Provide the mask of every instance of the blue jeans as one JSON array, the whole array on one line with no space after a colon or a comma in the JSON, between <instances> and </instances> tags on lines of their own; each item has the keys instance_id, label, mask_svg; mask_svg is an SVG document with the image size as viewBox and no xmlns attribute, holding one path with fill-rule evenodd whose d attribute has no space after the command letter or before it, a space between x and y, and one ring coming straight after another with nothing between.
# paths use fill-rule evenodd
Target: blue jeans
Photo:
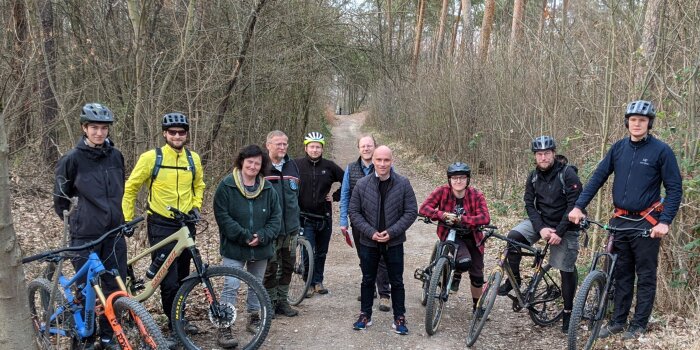
<instances>
[{"instance_id":1,"label":"blue jeans","mask_svg":"<svg viewBox=\"0 0 700 350\"><path fill-rule=\"evenodd\" d=\"M247 270L250 273L262 283L267 265L267 260L249 261L243 261L231 259L223 257L222 264L224 266ZM224 286L221 299L225 302L230 302L233 306L237 304L238 291L241 283L239 279L230 277L225 277ZM260 301L256 296L255 292L249 287L247 294L247 312L251 313L260 311Z\"/></svg>"},{"instance_id":2,"label":"blue jeans","mask_svg":"<svg viewBox=\"0 0 700 350\"><path fill-rule=\"evenodd\" d=\"M312 279L311 286L323 283L325 262L328 251L332 230L332 223L329 217L327 220L319 221L305 220L303 235L310 243L314 252L314 271ZM308 261L304 261L305 265L308 265Z\"/></svg>"},{"instance_id":3,"label":"blue jeans","mask_svg":"<svg viewBox=\"0 0 700 350\"><path fill-rule=\"evenodd\" d=\"M404 264L404 251L403 244L399 244L391 247L380 243L378 247L371 247L360 244L360 259L363 276L361 286L361 311L371 318L375 286L380 259L383 259L386 264L391 290L392 309L395 318L405 314L405 292L403 280Z\"/></svg>"}]
</instances>

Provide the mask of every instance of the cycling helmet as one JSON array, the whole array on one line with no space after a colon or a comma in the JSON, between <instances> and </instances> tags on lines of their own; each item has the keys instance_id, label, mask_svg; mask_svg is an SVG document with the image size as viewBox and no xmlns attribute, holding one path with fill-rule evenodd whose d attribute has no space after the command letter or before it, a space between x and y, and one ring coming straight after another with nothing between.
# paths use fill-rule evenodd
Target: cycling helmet
<instances>
[{"instance_id":1,"label":"cycling helmet","mask_svg":"<svg viewBox=\"0 0 700 350\"><path fill-rule=\"evenodd\" d=\"M325 141L324 137L321 133L317 132L310 132L305 136L304 140L304 144L305 146L312 142L317 142L321 144L323 146L325 146Z\"/></svg>"},{"instance_id":2,"label":"cycling helmet","mask_svg":"<svg viewBox=\"0 0 700 350\"><path fill-rule=\"evenodd\" d=\"M114 116L112 111L108 108L98 103L86 103L82 108L81 114L79 119L81 124L90 123L99 123L112 124L114 121Z\"/></svg>"},{"instance_id":3,"label":"cycling helmet","mask_svg":"<svg viewBox=\"0 0 700 350\"><path fill-rule=\"evenodd\" d=\"M447 169L447 174L448 178L449 178L455 175L465 175L468 177L472 176L471 175L471 171L470 166L466 164L461 162L457 162L450 164Z\"/></svg>"},{"instance_id":4,"label":"cycling helmet","mask_svg":"<svg viewBox=\"0 0 700 350\"><path fill-rule=\"evenodd\" d=\"M532 140L531 144L531 148L532 152L542 151L549 150L556 150L556 145L555 140L550 136L541 136Z\"/></svg>"},{"instance_id":5,"label":"cycling helmet","mask_svg":"<svg viewBox=\"0 0 700 350\"><path fill-rule=\"evenodd\" d=\"M178 112L173 112L164 115L162 121L162 130L166 130L171 127L181 127L188 131L189 131L189 125L187 117L183 114Z\"/></svg>"},{"instance_id":6,"label":"cycling helmet","mask_svg":"<svg viewBox=\"0 0 700 350\"><path fill-rule=\"evenodd\" d=\"M656 116L655 108L652 102L643 100L638 100L632 102L628 104L625 114L625 127L628 128L629 122L629 117L633 115L645 116L649 118L649 123L648 128L651 129L653 125L653 122Z\"/></svg>"}]
</instances>

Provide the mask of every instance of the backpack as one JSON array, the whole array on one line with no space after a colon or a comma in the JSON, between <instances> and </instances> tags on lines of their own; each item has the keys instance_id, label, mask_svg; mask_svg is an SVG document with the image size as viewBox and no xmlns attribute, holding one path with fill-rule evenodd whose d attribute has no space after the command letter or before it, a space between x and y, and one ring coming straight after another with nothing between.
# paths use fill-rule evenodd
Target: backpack
<instances>
[{"instance_id":1,"label":"backpack","mask_svg":"<svg viewBox=\"0 0 700 350\"><path fill-rule=\"evenodd\" d=\"M561 184L562 190L562 195L566 196L566 187L564 179L564 175L566 172L567 168L571 168L576 172L574 173L578 173L578 170L576 166L566 164L559 172L557 177L558 177ZM533 175L531 181L533 188L538 178L538 175L537 170L533 170Z\"/></svg>"},{"instance_id":2,"label":"backpack","mask_svg":"<svg viewBox=\"0 0 700 350\"><path fill-rule=\"evenodd\" d=\"M156 154L155 163L152 171L151 178L151 188L153 183L157 177L160 169L162 168L171 169L190 170L192 173L192 190L194 194L194 181L196 173L196 169L192 155L189 149L185 148L185 150L189 166L185 168L176 166L166 166L162 165L163 157L162 149L160 147L155 149ZM149 190L150 193L150 187Z\"/></svg>"}]
</instances>

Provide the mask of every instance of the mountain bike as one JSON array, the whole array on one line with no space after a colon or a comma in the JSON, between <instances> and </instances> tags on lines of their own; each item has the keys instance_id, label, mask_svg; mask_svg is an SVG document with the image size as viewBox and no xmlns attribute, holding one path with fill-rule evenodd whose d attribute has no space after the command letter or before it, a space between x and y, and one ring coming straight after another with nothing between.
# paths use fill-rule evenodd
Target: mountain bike
<instances>
[{"instance_id":1,"label":"mountain bike","mask_svg":"<svg viewBox=\"0 0 700 350\"><path fill-rule=\"evenodd\" d=\"M97 239L82 245L48 251L22 259L22 263L37 261L45 261L59 268L52 268L54 283L43 277L31 281L28 286L29 307L32 321L40 348L45 349L82 349L93 339L96 332L95 321L97 315L105 314L114 332L114 337L118 342L122 349L168 349L166 341L155 321L143 306L137 301L129 297L124 284L117 270L107 271L98 255L94 251L90 253L85 264L70 279L63 275L60 267L64 259L78 257L69 253L90 249L101 243L108 237L123 234L129 236L135 225L144 218L138 218L105 233ZM113 275L121 289L105 296L99 282L101 275Z\"/></svg>"},{"instance_id":2,"label":"mountain bike","mask_svg":"<svg viewBox=\"0 0 700 350\"><path fill-rule=\"evenodd\" d=\"M443 241L438 240L435 245L428 265L424 268L419 268L415 270L413 277L423 282L422 286L421 303L426 306L425 323L425 327L427 335L432 335L436 333L440 323L444 306L448 299L455 271L455 259L459 247L455 240L459 234L471 234L470 229L457 225L449 225L438 222L433 222L429 217L421 217L421 221L428 224L433 224L449 228L448 237Z\"/></svg>"},{"instance_id":3,"label":"mountain bike","mask_svg":"<svg viewBox=\"0 0 700 350\"><path fill-rule=\"evenodd\" d=\"M496 267L489 277L483 287L483 293L477 304L475 312L470 322L466 343L468 347L472 346L477 340L493 307L504 273L506 274L513 291L507 295L512 301L512 309L516 312L527 308L530 317L535 324L542 326L551 325L560 320L564 309L559 275L550 273L551 265L543 264L550 244L541 249L527 245L496 233L497 227L491 226L485 226L485 235L479 246L492 236L508 243L501 252ZM509 251L513 247L526 251L519 253L523 256L532 256L534 272L525 290L521 292L521 286L517 283L508 261Z\"/></svg>"},{"instance_id":4,"label":"mountain bike","mask_svg":"<svg viewBox=\"0 0 700 350\"><path fill-rule=\"evenodd\" d=\"M210 349L216 347L217 332L219 328L231 328L239 342L239 347L243 349L256 349L262 345L269 331L273 312L269 296L261 281L246 271L236 268L220 266L210 266L204 263L187 224L199 222L199 217L186 214L175 208L167 207L173 214L175 220L182 225L180 229L160 242L141 252L129 260L126 282L127 289L134 299L142 301L153 295L175 260L186 248L190 251L196 270L181 281L181 285L175 297L171 315L173 330L186 349ZM174 242L175 246L165 258L151 280L136 277L134 267L137 261L151 255L155 250ZM240 312L246 309L246 297L252 295L258 301L261 308L259 313L260 325L253 334L246 330L246 322L242 322L241 317L251 317L251 313ZM243 284L235 301L222 298L223 288L236 280ZM200 331L196 333L186 333L185 328L189 324Z\"/></svg>"},{"instance_id":5,"label":"mountain bike","mask_svg":"<svg viewBox=\"0 0 700 350\"><path fill-rule=\"evenodd\" d=\"M311 244L304 235L304 228L306 221L320 222L324 223L325 219L323 216L304 212L300 212L300 227L295 246L295 259L287 299L290 304L295 306L300 304L304 299L311 284L314 271L314 253Z\"/></svg>"},{"instance_id":6,"label":"mountain bike","mask_svg":"<svg viewBox=\"0 0 700 350\"><path fill-rule=\"evenodd\" d=\"M618 256L613 251L613 243L622 239L631 240L641 237L649 237L651 232L647 229L637 228L621 228L609 226L589 219L583 219L580 224L581 229L586 230L593 224L600 227L608 232L608 239L603 251L595 253L590 270L576 294L574 301L568 334L568 349L572 350L579 349L591 349L595 343L604 320L609 312L608 304L613 304L614 290L614 271ZM615 236L624 232L636 232L632 235L625 237Z\"/></svg>"}]
</instances>

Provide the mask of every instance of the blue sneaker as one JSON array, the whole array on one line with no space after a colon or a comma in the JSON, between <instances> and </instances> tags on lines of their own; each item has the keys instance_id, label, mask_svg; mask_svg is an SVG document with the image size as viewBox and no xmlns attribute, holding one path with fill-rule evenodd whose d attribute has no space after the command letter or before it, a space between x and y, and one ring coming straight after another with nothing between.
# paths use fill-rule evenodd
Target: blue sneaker
<instances>
[{"instance_id":1,"label":"blue sneaker","mask_svg":"<svg viewBox=\"0 0 700 350\"><path fill-rule=\"evenodd\" d=\"M357 321L353 324L353 329L358 330L364 330L368 327L372 325L372 322L370 317L369 317L364 313L360 313L360 314Z\"/></svg>"},{"instance_id":2,"label":"blue sneaker","mask_svg":"<svg viewBox=\"0 0 700 350\"><path fill-rule=\"evenodd\" d=\"M402 335L407 335L409 331L406 325L405 315L404 317L403 315L395 318L394 322L392 324L392 328L394 329L395 333Z\"/></svg>"}]
</instances>

